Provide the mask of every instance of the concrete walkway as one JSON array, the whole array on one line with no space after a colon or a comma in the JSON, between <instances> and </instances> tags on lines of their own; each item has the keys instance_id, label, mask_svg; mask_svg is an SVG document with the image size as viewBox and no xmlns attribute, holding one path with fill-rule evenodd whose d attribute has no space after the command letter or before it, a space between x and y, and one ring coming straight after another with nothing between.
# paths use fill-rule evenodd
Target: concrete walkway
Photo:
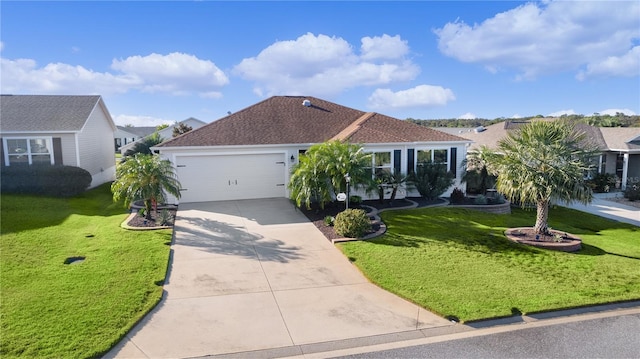
<instances>
[{"instance_id":1,"label":"concrete walkway","mask_svg":"<svg viewBox=\"0 0 640 359\"><path fill-rule=\"evenodd\" d=\"M567 207L622 222L632 224L636 226L640 226L640 208L625 205L606 199L622 195L619 193L600 193L594 195L593 201L587 205L576 203L567 206Z\"/></svg>"},{"instance_id":2,"label":"concrete walkway","mask_svg":"<svg viewBox=\"0 0 640 359\"><path fill-rule=\"evenodd\" d=\"M350 340L359 340L364 344L368 338L385 341L420 337L424 331L454 332L456 325L373 285L312 224L285 199L270 199L205 203L181 205L176 221L171 263L163 301L148 315L105 358L182 358L235 353L245 357L253 357L259 354L268 357L302 354L304 347L316 345L316 351L337 349Z\"/></svg>"}]
</instances>

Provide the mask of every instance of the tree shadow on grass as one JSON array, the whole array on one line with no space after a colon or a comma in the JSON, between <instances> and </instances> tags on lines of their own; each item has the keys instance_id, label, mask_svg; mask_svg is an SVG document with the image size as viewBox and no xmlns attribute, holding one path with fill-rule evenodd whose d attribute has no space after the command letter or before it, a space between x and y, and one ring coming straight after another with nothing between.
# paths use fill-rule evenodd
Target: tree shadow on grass
<instances>
[{"instance_id":1,"label":"tree shadow on grass","mask_svg":"<svg viewBox=\"0 0 640 359\"><path fill-rule=\"evenodd\" d=\"M465 209L457 209L440 207L406 210L383 213L382 218L387 225L388 230L386 235L370 241L382 245L417 248L432 243L439 243L450 244L462 247L468 250L490 254L499 253L512 253L534 255L548 250L536 248L513 242L504 236L504 231L509 228L531 226L535 221L535 211L529 211L515 209L511 215L496 215ZM551 218L555 218L556 229L579 235L596 235L600 232L607 229L628 229L635 232L637 227L565 208L552 209ZM633 259L637 258L608 252L602 249L582 242L583 248L574 254L585 255L598 255L611 254Z\"/></svg>"}]
</instances>

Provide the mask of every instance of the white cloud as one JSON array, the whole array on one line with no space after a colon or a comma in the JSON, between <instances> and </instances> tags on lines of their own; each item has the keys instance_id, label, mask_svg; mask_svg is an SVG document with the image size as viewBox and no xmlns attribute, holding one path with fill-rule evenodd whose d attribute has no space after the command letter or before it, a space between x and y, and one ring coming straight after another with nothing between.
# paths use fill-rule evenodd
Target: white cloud
<instances>
[{"instance_id":1,"label":"white cloud","mask_svg":"<svg viewBox=\"0 0 640 359\"><path fill-rule=\"evenodd\" d=\"M414 79L419 72L418 66L403 57L408 50L406 43L399 36L393 37L386 36L371 38L362 38L363 54L359 55L354 52L352 47L345 39L307 33L294 40L277 41L263 50L256 57L246 58L234 67L234 72L243 78L255 82L254 92L260 96L277 94L329 96L339 93L347 89L360 86L373 86ZM382 61L374 61L381 58L381 51L389 51L387 58Z\"/></svg>"},{"instance_id":2,"label":"white cloud","mask_svg":"<svg viewBox=\"0 0 640 359\"><path fill-rule=\"evenodd\" d=\"M141 127L156 126L164 124L171 124L176 121L172 121L164 119L156 118L148 116L126 115L116 115L114 119L115 124L121 126L132 125L136 127Z\"/></svg>"},{"instance_id":3,"label":"white cloud","mask_svg":"<svg viewBox=\"0 0 640 359\"><path fill-rule=\"evenodd\" d=\"M4 48L4 42L0 41L0 53Z\"/></svg>"},{"instance_id":4,"label":"white cloud","mask_svg":"<svg viewBox=\"0 0 640 359\"><path fill-rule=\"evenodd\" d=\"M113 60L111 68L122 72L127 75L140 78L142 83L142 90L146 92L166 92L180 95L192 92L201 92L226 85L229 81L226 75L211 61L199 59L193 55L175 52L167 55L153 53L147 56L132 56L122 60Z\"/></svg>"},{"instance_id":5,"label":"white cloud","mask_svg":"<svg viewBox=\"0 0 640 359\"><path fill-rule=\"evenodd\" d=\"M546 117L560 117L564 115L576 115L577 113L572 109L568 109L566 110L562 110L551 113L546 115Z\"/></svg>"},{"instance_id":6,"label":"white cloud","mask_svg":"<svg viewBox=\"0 0 640 359\"><path fill-rule=\"evenodd\" d=\"M516 113L517 114L512 115L510 118L514 119L518 119L523 117L521 115Z\"/></svg>"},{"instance_id":7,"label":"white cloud","mask_svg":"<svg viewBox=\"0 0 640 359\"><path fill-rule=\"evenodd\" d=\"M609 115L613 116L617 114L615 113L622 113L628 116L633 116L637 115L635 112L629 109L607 109L605 110L597 112L602 115Z\"/></svg>"},{"instance_id":8,"label":"white cloud","mask_svg":"<svg viewBox=\"0 0 640 359\"><path fill-rule=\"evenodd\" d=\"M469 112L466 113L458 117L458 119L475 119L478 117L474 114Z\"/></svg>"},{"instance_id":9,"label":"white cloud","mask_svg":"<svg viewBox=\"0 0 640 359\"><path fill-rule=\"evenodd\" d=\"M450 101L455 100L455 96L451 90L440 86L424 85L420 85L410 89L394 92L389 89L376 89L372 95L368 99L368 103L369 107L377 109L382 108L396 108L419 107L429 107L446 105Z\"/></svg>"},{"instance_id":10,"label":"white cloud","mask_svg":"<svg viewBox=\"0 0 640 359\"><path fill-rule=\"evenodd\" d=\"M40 68L33 59L21 59L13 60L0 58L0 69L2 76L0 88L3 93L83 94L99 94L104 95L128 92L134 90L149 92L165 92L177 95L197 93L202 96L215 98L221 96L216 90L228 83L227 76L210 61L199 59L192 55L177 53L166 55L133 56L123 60L113 60L111 68L117 72L97 72L83 67L60 63L50 63Z\"/></svg>"},{"instance_id":11,"label":"white cloud","mask_svg":"<svg viewBox=\"0 0 640 359\"><path fill-rule=\"evenodd\" d=\"M640 46L636 46L622 56L611 56L599 62L588 64L586 70L579 72L576 78L583 80L590 77L599 76L626 76L628 77L640 75Z\"/></svg>"},{"instance_id":12,"label":"white cloud","mask_svg":"<svg viewBox=\"0 0 640 359\"><path fill-rule=\"evenodd\" d=\"M398 35L392 37L386 34L381 37L363 37L361 40L361 51L362 55L361 58L365 60L378 59L396 59L404 57L409 51L409 47L407 41L400 39L402 38Z\"/></svg>"},{"instance_id":13,"label":"white cloud","mask_svg":"<svg viewBox=\"0 0 640 359\"><path fill-rule=\"evenodd\" d=\"M139 86L141 81L135 77L96 72L81 66L76 66L60 63L50 63L43 67L38 67L35 61L30 59L22 59L12 60L1 58L0 63L0 69L2 73L1 92L6 93L77 94L110 94L127 92L131 88Z\"/></svg>"},{"instance_id":14,"label":"white cloud","mask_svg":"<svg viewBox=\"0 0 640 359\"><path fill-rule=\"evenodd\" d=\"M640 3L636 1L622 1L613 3L602 1L550 1L539 3L529 3L499 14L473 26L457 21L435 30L440 51L446 55L464 62L483 64L489 71L495 72L506 68L515 70L519 72L518 78L533 78L539 75L562 71L577 71L585 66L587 70L580 73L583 78L590 75L611 76L637 76L638 67L633 68L634 56L638 50L632 49L640 36Z\"/></svg>"}]
</instances>

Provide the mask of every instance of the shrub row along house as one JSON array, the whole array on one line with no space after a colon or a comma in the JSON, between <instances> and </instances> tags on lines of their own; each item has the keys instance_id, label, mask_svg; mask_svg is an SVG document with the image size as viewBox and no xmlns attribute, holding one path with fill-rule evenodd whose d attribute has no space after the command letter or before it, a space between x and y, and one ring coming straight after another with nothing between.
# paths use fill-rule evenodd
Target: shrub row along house
<instances>
[{"instance_id":1,"label":"shrub row along house","mask_svg":"<svg viewBox=\"0 0 640 359\"><path fill-rule=\"evenodd\" d=\"M47 165L63 165L83 168L92 175L90 188L115 179L115 159L113 151L113 140L116 127L101 96L13 95L0 95L0 129L2 166Z\"/></svg>"},{"instance_id":2,"label":"shrub row along house","mask_svg":"<svg viewBox=\"0 0 640 359\"><path fill-rule=\"evenodd\" d=\"M162 143L153 149L173 163L182 186L180 203L192 202L280 197L289 197L288 183L291 169L310 146L330 140L346 141L363 145L364 150L371 154L371 173L394 172L408 173L415 170L417 163L431 161L445 164L450 171L455 174L455 186L460 186L462 174L461 164L466 155L466 148L472 142L467 139L410 123L374 112L365 112L313 97L297 96L274 96L202 127Z\"/></svg>"},{"instance_id":3,"label":"shrub row along house","mask_svg":"<svg viewBox=\"0 0 640 359\"><path fill-rule=\"evenodd\" d=\"M640 178L640 127L597 127L584 124L576 124L576 129L585 133L587 139L600 150L601 154L596 163L598 173L615 175L617 181L615 185L618 189L625 189L628 179ZM474 151L483 146L495 149L499 140L506 137L508 133L516 130L529 122L514 120L507 121L475 129L463 128L438 128L444 131L470 140L474 143L469 147L469 151ZM552 118L540 120L553 121L558 119Z\"/></svg>"}]
</instances>

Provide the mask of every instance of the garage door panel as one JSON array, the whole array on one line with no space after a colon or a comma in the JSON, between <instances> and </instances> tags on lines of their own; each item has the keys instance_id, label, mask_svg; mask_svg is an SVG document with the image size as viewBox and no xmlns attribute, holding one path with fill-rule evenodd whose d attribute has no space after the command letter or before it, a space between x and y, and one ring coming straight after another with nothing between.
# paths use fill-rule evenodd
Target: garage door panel
<instances>
[{"instance_id":1,"label":"garage door panel","mask_svg":"<svg viewBox=\"0 0 640 359\"><path fill-rule=\"evenodd\" d=\"M231 155L209 156L186 156L177 158L177 174L183 188L181 202L194 202L261 198L284 197L286 193L284 184L286 172L284 158L284 154L259 154L257 155Z\"/></svg>"}]
</instances>

